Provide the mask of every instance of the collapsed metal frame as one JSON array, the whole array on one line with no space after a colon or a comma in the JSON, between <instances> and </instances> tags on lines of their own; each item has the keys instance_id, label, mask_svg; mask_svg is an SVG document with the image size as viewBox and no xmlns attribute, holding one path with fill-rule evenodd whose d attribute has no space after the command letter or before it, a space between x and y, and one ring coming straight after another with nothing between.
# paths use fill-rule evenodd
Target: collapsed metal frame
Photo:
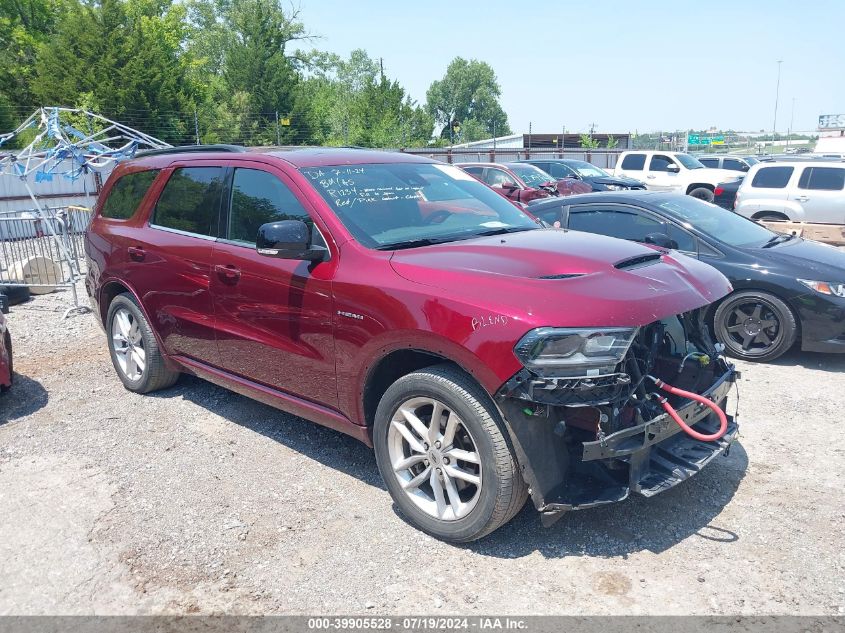
<instances>
[{"instance_id":1,"label":"collapsed metal frame","mask_svg":"<svg viewBox=\"0 0 845 633\"><path fill-rule=\"evenodd\" d=\"M39 108L14 130L0 135L0 150L8 141L19 137L32 127L38 130L31 142L21 149L0 154L0 176L16 178L22 182L34 206L30 213L38 217L60 254L62 260L68 262L68 275L55 287L70 287L74 306L65 312L65 317L72 312L88 312L88 308L79 304L75 285L83 275L77 252L75 257L69 248L66 222L41 204L30 184L30 178L34 176L36 182L51 180L56 175L73 181L86 174L104 169L122 160L132 158L139 149L159 149L171 147L168 143L95 113L82 109L52 106ZM88 123L89 132L83 132L66 120L73 116ZM29 286L22 281L3 280L3 286ZM63 168L69 161L70 169ZM90 196L86 186L86 199Z\"/></svg>"}]
</instances>

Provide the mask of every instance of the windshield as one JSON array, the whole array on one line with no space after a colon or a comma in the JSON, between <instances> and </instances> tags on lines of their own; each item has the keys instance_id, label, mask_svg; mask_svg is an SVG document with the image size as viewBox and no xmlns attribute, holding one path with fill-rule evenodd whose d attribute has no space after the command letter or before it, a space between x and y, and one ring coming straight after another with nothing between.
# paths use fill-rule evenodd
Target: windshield
<instances>
[{"instance_id":1,"label":"windshield","mask_svg":"<svg viewBox=\"0 0 845 633\"><path fill-rule=\"evenodd\" d=\"M449 164L389 163L302 168L302 172L355 238L367 247L381 249L408 247L470 238L490 233L536 229L538 224L513 204L468 174Z\"/></svg>"},{"instance_id":2,"label":"windshield","mask_svg":"<svg viewBox=\"0 0 845 633\"><path fill-rule=\"evenodd\" d=\"M543 184L551 182L555 182L556 179L546 172L536 166L529 164L508 164L507 166L529 187L536 187Z\"/></svg>"},{"instance_id":3,"label":"windshield","mask_svg":"<svg viewBox=\"0 0 845 633\"><path fill-rule=\"evenodd\" d=\"M601 169L585 161L567 160L565 164L576 171L580 176L585 178L594 177L607 177L610 175Z\"/></svg>"},{"instance_id":4,"label":"windshield","mask_svg":"<svg viewBox=\"0 0 845 633\"><path fill-rule=\"evenodd\" d=\"M759 162L756 158L749 156L745 156L747 157L743 157L745 161L749 166L753 166L759 163L760 161Z\"/></svg>"},{"instance_id":5,"label":"windshield","mask_svg":"<svg viewBox=\"0 0 845 633\"><path fill-rule=\"evenodd\" d=\"M733 212L689 196L679 196L657 204L689 226L722 242L734 246L762 246L777 234L762 226Z\"/></svg>"},{"instance_id":6,"label":"windshield","mask_svg":"<svg viewBox=\"0 0 845 633\"><path fill-rule=\"evenodd\" d=\"M706 168L699 160L688 154L679 153L674 155L675 159L679 161L685 168L690 169L695 169Z\"/></svg>"}]
</instances>

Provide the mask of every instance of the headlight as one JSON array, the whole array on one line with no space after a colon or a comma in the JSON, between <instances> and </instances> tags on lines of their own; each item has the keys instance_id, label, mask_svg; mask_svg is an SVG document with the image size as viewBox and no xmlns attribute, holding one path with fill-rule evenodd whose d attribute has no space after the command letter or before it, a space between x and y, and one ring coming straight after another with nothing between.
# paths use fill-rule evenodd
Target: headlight
<instances>
[{"instance_id":1,"label":"headlight","mask_svg":"<svg viewBox=\"0 0 845 633\"><path fill-rule=\"evenodd\" d=\"M845 298L845 283L838 283L815 281L800 279L798 279L799 282L817 292L827 295L831 295Z\"/></svg>"},{"instance_id":2,"label":"headlight","mask_svg":"<svg viewBox=\"0 0 845 633\"><path fill-rule=\"evenodd\" d=\"M559 328L545 327L530 331L518 342L514 349L516 355L525 367L546 374L573 375L577 372L583 375L597 375L613 372L615 367L625 356L637 332L637 328Z\"/></svg>"},{"instance_id":3,"label":"headlight","mask_svg":"<svg viewBox=\"0 0 845 633\"><path fill-rule=\"evenodd\" d=\"M614 190L612 191L621 190L625 190L628 188L625 186L621 185L607 184L605 186L607 190Z\"/></svg>"}]
</instances>

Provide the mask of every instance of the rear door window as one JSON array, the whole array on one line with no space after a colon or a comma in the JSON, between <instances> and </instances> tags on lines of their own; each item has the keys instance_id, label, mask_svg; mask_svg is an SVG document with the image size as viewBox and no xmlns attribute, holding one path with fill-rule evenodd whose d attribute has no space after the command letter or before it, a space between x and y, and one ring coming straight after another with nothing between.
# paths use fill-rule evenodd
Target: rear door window
<instances>
[{"instance_id":1,"label":"rear door window","mask_svg":"<svg viewBox=\"0 0 845 633\"><path fill-rule=\"evenodd\" d=\"M802 174L797 187L802 189L836 191L841 191L845 186L845 169L832 167L807 167Z\"/></svg>"},{"instance_id":2,"label":"rear door window","mask_svg":"<svg viewBox=\"0 0 845 633\"><path fill-rule=\"evenodd\" d=\"M699 157L698 159L705 167L712 168L719 168L719 159L715 158Z\"/></svg>"},{"instance_id":3,"label":"rear door window","mask_svg":"<svg viewBox=\"0 0 845 633\"><path fill-rule=\"evenodd\" d=\"M132 217L158 174L160 170L148 170L127 174L121 177L113 184L105 201L101 208L100 215L105 218L125 220Z\"/></svg>"},{"instance_id":4,"label":"rear door window","mask_svg":"<svg viewBox=\"0 0 845 633\"><path fill-rule=\"evenodd\" d=\"M180 231L202 236L216 237L218 230L220 203L224 171L222 167L192 167L175 169L165 186L157 203L154 218L152 224L156 226Z\"/></svg>"},{"instance_id":5,"label":"rear door window","mask_svg":"<svg viewBox=\"0 0 845 633\"><path fill-rule=\"evenodd\" d=\"M628 154L623 160L620 169L632 171L640 171L644 169L646 156L643 154Z\"/></svg>"},{"instance_id":6,"label":"rear door window","mask_svg":"<svg viewBox=\"0 0 845 633\"><path fill-rule=\"evenodd\" d=\"M794 171L793 166L774 166L761 168L753 178L751 185L756 188L782 188L786 187Z\"/></svg>"}]
</instances>

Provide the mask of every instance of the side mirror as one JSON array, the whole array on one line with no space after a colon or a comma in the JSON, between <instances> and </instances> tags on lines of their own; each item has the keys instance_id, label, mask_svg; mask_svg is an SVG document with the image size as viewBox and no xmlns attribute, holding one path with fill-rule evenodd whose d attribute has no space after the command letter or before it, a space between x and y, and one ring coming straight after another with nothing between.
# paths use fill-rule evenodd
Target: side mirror
<instances>
[{"instance_id":1,"label":"side mirror","mask_svg":"<svg viewBox=\"0 0 845 633\"><path fill-rule=\"evenodd\" d=\"M672 163L669 163L666 168L668 172L679 172L680 168L676 164Z\"/></svg>"},{"instance_id":2,"label":"side mirror","mask_svg":"<svg viewBox=\"0 0 845 633\"><path fill-rule=\"evenodd\" d=\"M311 232L309 228L302 220L283 220L264 224L259 227L256 243L256 249L259 254L276 258L315 261L321 261L325 259L328 251L323 247L311 247Z\"/></svg>"},{"instance_id":3,"label":"side mirror","mask_svg":"<svg viewBox=\"0 0 845 633\"><path fill-rule=\"evenodd\" d=\"M645 236L644 243L654 245L662 248L675 250L678 249L678 243L674 240L664 233L651 233Z\"/></svg>"}]
</instances>

